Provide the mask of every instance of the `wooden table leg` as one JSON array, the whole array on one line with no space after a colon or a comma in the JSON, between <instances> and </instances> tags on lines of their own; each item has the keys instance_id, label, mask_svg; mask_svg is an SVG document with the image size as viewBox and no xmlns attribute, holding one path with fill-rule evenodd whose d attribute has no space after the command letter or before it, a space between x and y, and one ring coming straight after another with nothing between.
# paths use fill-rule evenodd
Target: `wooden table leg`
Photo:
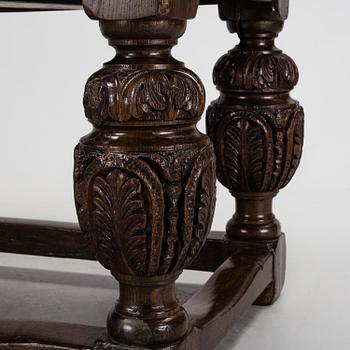
<instances>
[{"instance_id":1,"label":"wooden table leg","mask_svg":"<svg viewBox=\"0 0 350 350\"><path fill-rule=\"evenodd\" d=\"M102 33L117 52L116 56L88 80L85 91L84 102L86 116L94 127L90 134L82 138L75 152L75 191L78 214L82 231L92 238L98 260L107 268L120 283L120 296L107 321L108 334L111 342L133 346L144 346L165 345L181 339L188 331L190 326L188 315L176 299L174 283L184 268L192 262L201 249L210 230L215 202L215 165L213 148L208 137L197 130L196 124L204 110L205 94L202 84L198 77L171 56L171 49L185 32L186 20L195 17L198 4L196 0L142 2L134 0L106 1L85 0L83 4L86 12L91 18L99 20Z\"/></svg>"},{"instance_id":2,"label":"wooden table leg","mask_svg":"<svg viewBox=\"0 0 350 350\"><path fill-rule=\"evenodd\" d=\"M219 3L220 17L227 22L230 32L239 34L240 44L220 58L214 69L214 82L221 93L220 97L209 106L207 117L207 130L214 144L217 160L218 179L228 188L236 200L236 212L227 225L226 232L233 240L254 241L275 241L276 247L275 266L276 270L275 281L256 302L260 304L270 304L277 298L283 286L285 263L285 244L279 223L272 211L272 200L279 190L287 185L298 167L302 153L304 113L298 102L290 98L289 93L298 82L298 70L293 60L274 45L274 41L281 30L288 13L288 0L274 1L224 0Z\"/></svg>"},{"instance_id":3,"label":"wooden table leg","mask_svg":"<svg viewBox=\"0 0 350 350\"><path fill-rule=\"evenodd\" d=\"M285 267L285 238L272 211L272 199L292 178L300 162L303 139L303 109L288 95L298 81L298 71L294 61L274 46L274 39L281 30L288 11L288 0L220 0L219 7L222 19L227 21L229 30L239 34L240 44L221 58L214 69L214 81L221 93L220 98L212 103L207 115L207 129L215 147L219 180L228 188L236 199L236 213L228 223L226 232L213 232L206 241L212 221L215 201L215 172L214 149L208 137L197 130L196 125L204 109L204 89L198 77L171 56L171 49L184 32L187 20L195 16L198 4L196 0L141 1L137 0L84 0L85 11L91 18L99 20L102 33L116 49L117 55L87 81L84 98L85 114L93 126L92 132L82 138L75 152L75 196L81 230L75 225L0 218L1 251L52 256L91 259L97 258L120 283L120 296L107 321L107 332L98 327L48 322L0 321L0 349L32 349L83 348L97 350L212 350L247 308L254 302L261 305L271 304L277 299L283 286ZM215 272L203 287L182 306L176 298L174 284L184 268Z\"/></svg>"}]
</instances>

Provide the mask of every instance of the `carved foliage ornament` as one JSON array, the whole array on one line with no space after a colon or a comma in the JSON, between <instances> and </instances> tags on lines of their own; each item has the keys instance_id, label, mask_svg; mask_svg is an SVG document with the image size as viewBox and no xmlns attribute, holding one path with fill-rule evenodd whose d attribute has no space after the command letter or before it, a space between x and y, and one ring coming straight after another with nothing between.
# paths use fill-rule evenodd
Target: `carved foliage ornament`
<instances>
[{"instance_id":1,"label":"carved foliage ornament","mask_svg":"<svg viewBox=\"0 0 350 350\"><path fill-rule=\"evenodd\" d=\"M285 54L279 51L267 54L263 52L246 52L236 48L220 58L214 69L214 82L220 91L235 90L284 90L289 91L297 84L299 77L297 66L291 58Z\"/></svg>"},{"instance_id":2,"label":"carved foliage ornament","mask_svg":"<svg viewBox=\"0 0 350 350\"><path fill-rule=\"evenodd\" d=\"M299 164L302 155L304 116L303 108L296 104L293 108L272 110L268 109L237 111L221 111L219 107L211 107L208 112L208 130L214 142L217 157L218 179L233 192L274 192L286 186L293 176Z\"/></svg>"},{"instance_id":3,"label":"carved foliage ornament","mask_svg":"<svg viewBox=\"0 0 350 350\"><path fill-rule=\"evenodd\" d=\"M116 275L156 276L170 273L181 269L192 261L200 250L210 229L215 203L215 166L212 146L207 146L194 154L194 150L176 152L171 156L163 157L162 153L152 154L124 154L111 152L98 154L92 150L93 156L82 145L76 148L76 195L79 219L83 231L89 232L92 236L99 261ZM182 171L171 180L159 169L171 158L177 158L181 165Z\"/></svg>"},{"instance_id":4,"label":"carved foliage ornament","mask_svg":"<svg viewBox=\"0 0 350 350\"><path fill-rule=\"evenodd\" d=\"M113 66L109 66L100 70L91 76L86 85L84 96L84 104L86 117L95 125L101 125L111 123L121 123L131 121L155 121L198 120L204 110L205 98L205 91L198 77L192 72L186 68L158 70L117 69Z\"/></svg>"}]
</instances>

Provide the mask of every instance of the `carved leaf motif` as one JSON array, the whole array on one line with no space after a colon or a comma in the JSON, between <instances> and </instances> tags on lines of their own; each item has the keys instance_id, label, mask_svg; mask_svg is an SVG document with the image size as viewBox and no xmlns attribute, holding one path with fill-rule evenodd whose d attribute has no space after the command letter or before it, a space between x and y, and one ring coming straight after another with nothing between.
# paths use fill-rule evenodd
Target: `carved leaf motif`
<instances>
[{"instance_id":1,"label":"carved leaf motif","mask_svg":"<svg viewBox=\"0 0 350 350\"><path fill-rule=\"evenodd\" d=\"M261 127L253 123L248 122L245 131L245 137L246 145L242 147L246 150L246 156L243 164L243 168L245 172L245 176L247 180L247 189L252 192L260 191L264 173L264 136L261 130Z\"/></svg>"},{"instance_id":2,"label":"carved leaf motif","mask_svg":"<svg viewBox=\"0 0 350 350\"><path fill-rule=\"evenodd\" d=\"M88 239L92 238L89 231L89 214L84 205L88 201L84 194L84 189L83 180L85 171L90 162L94 159L99 156L99 151L95 151L86 153L82 148L79 143L74 150L74 189L76 208L78 216L81 229Z\"/></svg>"},{"instance_id":3,"label":"carved leaf motif","mask_svg":"<svg viewBox=\"0 0 350 350\"><path fill-rule=\"evenodd\" d=\"M162 251L162 260L159 270L160 274L166 274L170 271L175 259L176 248L178 244L178 231L179 209L179 199L182 193L182 186L179 184L175 185L166 185L166 194L168 198L168 208L165 219L166 219L166 233Z\"/></svg>"},{"instance_id":4,"label":"carved leaf motif","mask_svg":"<svg viewBox=\"0 0 350 350\"><path fill-rule=\"evenodd\" d=\"M277 66L278 76L280 81L285 81L289 88L292 89L297 83L299 79L299 73L295 63L289 56L283 54L284 60L278 61Z\"/></svg>"},{"instance_id":5,"label":"carved leaf motif","mask_svg":"<svg viewBox=\"0 0 350 350\"><path fill-rule=\"evenodd\" d=\"M111 270L114 275L159 276L171 273L183 268L199 251L209 231L212 220L215 198L215 166L212 146L195 145L190 148L181 150L122 154L114 152L106 152L91 160L90 151L92 155L96 151L83 147L83 158L79 160L85 170L82 179L76 183L83 197L83 209L88 215L80 218L93 236L97 257L105 267ZM175 167L179 167L175 175L170 171Z\"/></svg>"},{"instance_id":6,"label":"carved leaf motif","mask_svg":"<svg viewBox=\"0 0 350 350\"><path fill-rule=\"evenodd\" d=\"M227 185L231 189L237 189L240 181L240 159L241 145L240 124L240 120L235 120L229 124L226 130L224 142L225 147L224 150L224 168L226 168L225 172L227 180Z\"/></svg>"},{"instance_id":7,"label":"carved leaf motif","mask_svg":"<svg viewBox=\"0 0 350 350\"><path fill-rule=\"evenodd\" d=\"M293 136L292 140L293 144L292 159L291 166L288 172L288 176L282 186L283 187L287 186L290 181L294 175L298 167L301 160L302 154L303 143L304 135L304 112L302 107L299 107L296 112L294 117L296 118L295 126L293 132Z\"/></svg>"},{"instance_id":8,"label":"carved leaf motif","mask_svg":"<svg viewBox=\"0 0 350 350\"><path fill-rule=\"evenodd\" d=\"M221 91L230 90L258 90L275 89L290 90L297 84L299 76L297 67L293 60L288 56L279 52L270 53L258 52L252 52L248 53L236 48L219 59L214 69L214 82Z\"/></svg>"},{"instance_id":9,"label":"carved leaf motif","mask_svg":"<svg viewBox=\"0 0 350 350\"><path fill-rule=\"evenodd\" d=\"M104 186L105 182L101 180L97 179L97 186L94 186L95 192L97 189L97 193L94 199L94 203L93 222L94 227L93 234L95 242L97 259L101 262L102 265L108 269L112 268L114 260L113 256L114 250L113 234L114 236L113 227L113 214L112 205L109 198L110 196L109 186ZM99 186L98 182L102 182Z\"/></svg>"},{"instance_id":10,"label":"carved leaf motif","mask_svg":"<svg viewBox=\"0 0 350 350\"><path fill-rule=\"evenodd\" d=\"M134 177L130 177L122 171L118 169L113 169L105 176L98 176L95 180L93 186L93 212L92 217L97 247L98 257L105 267L111 269L117 261L113 262L113 257L119 256L118 261L122 260L128 268L127 272L138 275L144 275L146 272L146 261L147 257L146 242L146 230L147 218L145 208L145 202L142 196L142 192L140 180Z\"/></svg>"},{"instance_id":11,"label":"carved leaf motif","mask_svg":"<svg viewBox=\"0 0 350 350\"><path fill-rule=\"evenodd\" d=\"M138 154L122 154L114 152L105 152L80 145L83 157L79 162L83 162L84 173L81 179L75 179L76 199L80 225L90 232L93 239L98 260L114 274L132 274L140 276L154 276L158 274L164 235L164 222L165 208L163 188L161 181L154 169L144 159L140 159Z\"/></svg>"},{"instance_id":12,"label":"carved leaf motif","mask_svg":"<svg viewBox=\"0 0 350 350\"><path fill-rule=\"evenodd\" d=\"M124 69L118 70L111 66L102 69L91 76L86 85L84 97L85 114L92 123L99 126L108 123L122 123L131 120L146 121L151 120L168 121L186 119L192 119L201 115L204 109L205 97L204 89L199 78L193 73L187 69L165 70L156 69L150 70Z\"/></svg>"},{"instance_id":13,"label":"carved leaf motif","mask_svg":"<svg viewBox=\"0 0 350 350\"><path fill-rule=\"evenodd\" d=\"M175 78L173 82L171 87L173 91L173 103L176 109L183 109L186 111L191 112L192 108L192 106L196 106L197 104L196 97L194 93L193 96L192 96L185 83L183 79L179 79Z\"/></svg>"},{"instance_id":14,"label":"carved leaf motif","mask_svg":"<svg viewBox=\"0 0 350 350\"><path fill-rule=\"evenodd\" d=\"M85 87L84 96L84 106L86 115L94 124L98 125L102 125L105 120L109 118L110 114L110 105L114 97L114 83L113 75L109 76L104 74L105 72L102 70L94 74L88 81Z\"/></svg>"},{"instance_id":15,"label":"carved leaf motif","mask_svg":"<svg viewBox=\"0 0 350 350\"><path fill-rule=\"evenodd\" d=\"M214 210L215 200L215 195L212 194L215 193L215 173L214 164L212 161L207 167L205 171L203 172L197 192L195 221L193 227L193 232L192 239L185 265L188 266L197 255L200 251L202 247L205 242L206 235L208 234L208 228L211 224Z\"/></svg>"},{"instance_id":16,"label":"carved leaf motif","mask_svg":"<svg viewBox=\"0 0 350 350\"><path fill-rule=\"evenodd\" d=\"M237 63L236 64L235 60L231 60L229 55L223 55L218 61L214 68L213 77L213 81L215 85L219 85L223 82L227 82L230 86L234 86L237 84L236 82L239 78Z\"/></svg>"},{"instance_id":17,"label":"carved leaf motif","mask_svg":"<svg viewBox=\"0 0 350 350\"><path fill-rule=\"evenodd\" d=\"M166 88L166 82L164 82L165 76L160 74L156 74L141 82L142 83L135 90L135 95L138 96L139 101L135 104L137 112L133 115L137 118L141 116L145 113L149 113L153 110L160 111L164 111L167 106L167 99L165 93L164 85Z\"/></svg>"},{"instance_id":18,"label":"carved leaf motif","mask_svg":"<svg viewBox=\"0 0 350 350\"><path fill-rule=\"evenodd\" d=\"M250 65L247 65L247 70L253 69L253 75L245 76L252 80L247 84L249 89L252 86L258 89L261 88L263 89L274 86L275 75L276 71L277 61L276 57L272 55L259 55L254 58L251 61L252 68L250 68Z\"/></svg>"},{"instance_id":19,"label":"carved leaf motif","mask_svg":"<svg viewBox=\"0 0 350 350\"><path fill-rule=\"evenodd\" d=\"M234 117L225 130L224 149L224 157L225 177L232 191L257 191L261 190L264 174L265 159L264 144L264 136L260 126L249 119L249 114L244 118Z\"/></svg>"},{"instance_id":20,"label":"carved leaf motif","mask_svg":"<svg viewBox=\"0 0 350 350\"><path fill-rule=\"evenodd\" d=\"M282 172L283 172L283 165L285 154L285 148L289 146L287 145L289 144L285 145L284 132L282 131L277 131L275 136L274 153L274 157L272 177L270 186L269 186L271 190L275 189L278 185L278 181L280 180Z\"/></svg>"},{"instance_id":21,"label":"carved leaf motif","mask_svg":"<svg viewBox=\"0 0 350 350\"><path fill-rule=\"evenodd\" d=\"M151 120L164 120L171 121L177 119L189 118L201 114L204 101L204 91L193 75L186 71L184 72L176 71L172 72L158 71L154 70L137 74L128 83L123 93L125 99L129 102L130 114L132 117L138 119L143 118Z\"/></svg>"},{"instance_id":22,"label":"carved leaf motif","mask_svg":"<svg viewBox=\"0 0 350 350\"><path fill-rule=\"evenodd\" d=\"M210 145L203 149L195 161L185 186L183 207L182 211L183 221L181 224L182 230L182 237L178 237L181 248L178 255L178 260L174 270L182 268L193 260L199 251L201 244L203 244L208 233L212 222L212 217L215 200L215 166L213 160L214 156L212 146ZM210 203L209 208L204 205ZM204 175L207 169L207 175ZM204 178L208 175L208 179ZM207 226L202 226L202 224Z\"/></svg>"},{"instance_id":23,"label":"carved leaf motif","mask_svg":"<svg viewBox=\"0 0 350 350\"><path fill-rule=\"evenodd\" d=\"M154 153L148 156L157 166L161 175L165 178L164 179L170 182L181 182L183 179L185 174L188 170L190 164L197 153L199 149L194 148L191 150L177 150L173 152L160 152Z\"/></svg>"},{"instance_id":24,"label":"carved leaf motif","mask_svg":"<svg viewBox=\"0 0 350 350\"><path fill-rule=\"evenodd\" d=\"M210 126L215 137L210 137L215 141L218 169L218 179L233 192L275 192L287 185L296 171L301 158L303 142L303 124L304 116L302 108L294 104L291 108L270 110L266 109L259 111L254 110L225 112L225 110L217 110L215 124Z\"/></svg>"}]
</instances>

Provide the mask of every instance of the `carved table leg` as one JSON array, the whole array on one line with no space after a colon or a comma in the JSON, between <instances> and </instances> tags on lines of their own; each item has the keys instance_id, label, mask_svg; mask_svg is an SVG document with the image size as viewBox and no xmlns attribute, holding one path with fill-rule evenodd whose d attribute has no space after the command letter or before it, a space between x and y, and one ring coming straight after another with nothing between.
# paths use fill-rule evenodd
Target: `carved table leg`
<instances>
[{"instance_id":1,"label":"carved table leg","mask_svg":"<svg viewBox=\"0 0 350 350\"><path fill-rule=\"evenodd\" d=\"M292 59L275 47L274 41L281 29L288 13L288 0L274 1L224 0L219 3L220 17L227 22L229 31L239 33L240 44L220 58L214 69L214 82L221 93L220 98L212 103L207 114L207 130L214 144L217 160L218 180L228 188L236 200L236 212L227 225L226 232L233 239L254 242L272 242L275 250L275 282L262 295L256 303L263 304L270 304L277 298L283 285L285 264L285 242L279 223L272 211L272 200L279 190L287 185L298 167L302 151L304 113L298 102L290 98L289 93L298 82L298 70Z\"/></svg>"},{"instance_id":2,"label":"carved table leg","mask_svg":"<svg viewBox=\"0 0 350 350\"><path fill-rule=\"evenodd\" d=\"M84 102L86 116L93 125L93 132L82 138L75 152L75 191L77 210L82 231L93 240L97 258L113 275L120 283L120 297L108 318L107 327L112 342L141 346L171 343L183 337L189 330L188 316L175 297L174 283L184 268L189 265L199 252L204 243L212 222L215 200L215 166L213 149L208 137L197 130L196 125L204 109L205 93L202 84L197 76L172 57L170 51L186 28L186 20L195 16L197 8L197 0L158 1L156 7L141 5L139 0L106 1L83 1L86 13L92 18L99 20L102 33L117 52L116 56L88 80L85 91Z\"/></svg>"}]
</instances>

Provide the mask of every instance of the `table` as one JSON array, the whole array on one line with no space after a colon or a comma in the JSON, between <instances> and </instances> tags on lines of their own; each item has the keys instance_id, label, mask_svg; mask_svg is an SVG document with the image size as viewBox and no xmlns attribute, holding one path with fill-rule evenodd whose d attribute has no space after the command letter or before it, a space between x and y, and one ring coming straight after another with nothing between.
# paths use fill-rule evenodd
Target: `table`
<instances>
[{"instance_id":1,"label":"table","mask_svg":"<svg viewBox=\"0 0 350 350\"><path fill-rule=\"evenodd\" d=\"M99 21L101 32L116 51L116 56L90 77L85 87L84 100L85 115L94 128L92 132L82 138L75 150L74 186L79 225L0 219L1 251L71 258L96 259L118 280L120 291L119 299L107 318L107 329L98 337L95 328L75 327L49 322L33 325L25 322L0 324L0 339L14 349L30 342L29 348L40 348L44 345L104 349L213 349L238 318L251 304L270 305L277 300L282 289L285 275L285 237L272 211L272 201L280 189L288 184L298 167L302 153L304 113L298 102L290 98L289 93L298 82L298 70L293 60L274 46L274 42L288 14L288 0L225 0L219 3L219 13L231 32L239 34L240 44L220 58L214 69L214 82L221 96L207 108L207 135L200 133L195 126L205 108L205 89L197 75L171 56L171 49L185 32L187 20L195 17L198 5L196 0L85 0L81 3L72 1L0 2L3 11L77 9L82 5L89 18ZM227 225L226 232L209 232L214 213L216 177L236 197L236 212ZM213 275L201 290L183 304L176 299L175 282L184 269L212 271Z\"/></svg>"},{"instance_id":2,"label":"table","mask_svg":"<svg viewBox=\"0 0 350 350\"><path fill-rule=\"evenodd\" d=\"M68 0L64 1L60 0L54 1L50 0L28 1L14 1L8 0L10 1L0 1L0 10L4 12L11 11L24 11L29 10L27 11L46 10L75 10L82 9L82 1L76 0ZM199 4L217 4L218 0L201 0Z\"/></svg>"}]
</instances>

